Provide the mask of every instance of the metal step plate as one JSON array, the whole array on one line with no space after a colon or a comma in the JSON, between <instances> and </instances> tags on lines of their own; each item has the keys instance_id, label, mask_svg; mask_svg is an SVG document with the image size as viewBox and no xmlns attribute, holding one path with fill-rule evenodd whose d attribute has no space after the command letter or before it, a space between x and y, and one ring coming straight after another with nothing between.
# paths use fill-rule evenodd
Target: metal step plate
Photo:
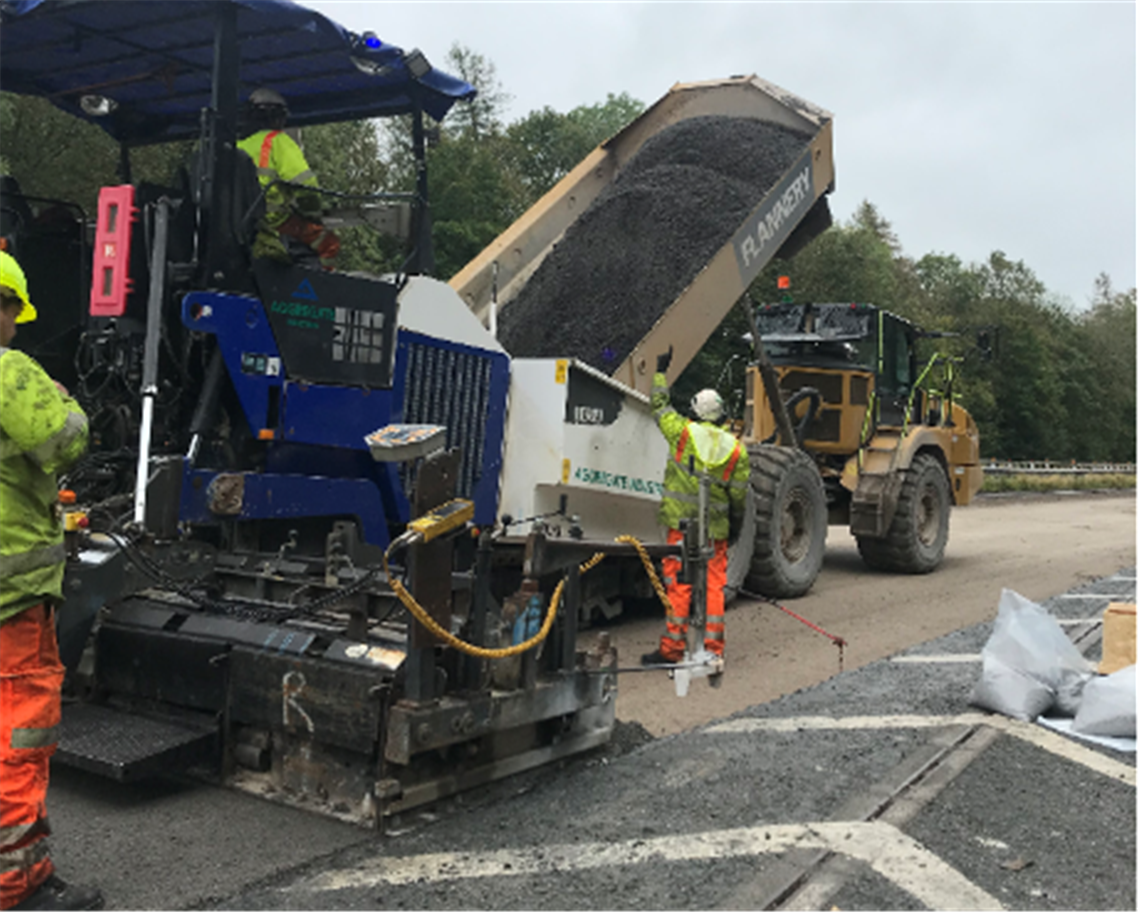
<instances>
[{"instance_id":1,"label":"metal step plate","mask_svg":"<svg viewBox=\"0 0 1140 912\"><path fill-rule=\"evenodd\" d=\"M209 759L216 746L216 730L168 721L158 721L102 706L76 703L64 705L59 743L55 756L60 762L123 782L135 781L161 773L177 773L196 762Z\"/></svg>"}]
</instances>

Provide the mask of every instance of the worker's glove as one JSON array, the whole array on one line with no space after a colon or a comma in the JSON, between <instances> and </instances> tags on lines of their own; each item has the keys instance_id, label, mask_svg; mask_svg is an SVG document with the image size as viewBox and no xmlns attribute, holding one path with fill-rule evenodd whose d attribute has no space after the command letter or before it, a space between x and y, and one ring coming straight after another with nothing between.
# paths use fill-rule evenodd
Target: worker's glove
<instances>
[{"instance_id":1,"label":"worker's glove","mask_svg":"<svg viewBox=\"0 0 1140 912\"><path fill-rule=\"evenodd\" d=\"M671 363L673 352L673 346L670 345L669 350L665 353L658 355L656 363L656 369L657 373L665 373L668 369Z\"/></svg>"}]
</instances>

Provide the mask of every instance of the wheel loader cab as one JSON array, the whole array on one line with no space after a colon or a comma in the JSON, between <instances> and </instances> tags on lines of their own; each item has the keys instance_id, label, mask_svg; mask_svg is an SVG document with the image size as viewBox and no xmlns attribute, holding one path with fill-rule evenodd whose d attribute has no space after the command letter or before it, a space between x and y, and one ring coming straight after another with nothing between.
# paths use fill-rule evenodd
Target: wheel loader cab
<instances>
[{"instance_id":1,"label":"wheel loader cab","mask_svg":"<svg viewBox=\"0 0 1140 912\"><path fill-rule=\"evenodd\" d=\"M981 485L977 428L965 409L954 402L955 359L939 354L920 366L914 348L923 331L907 320L867 304L802 304L782 303L759 308L757 326L799 445L814 463L826 494L827 523L849 525L865 562L873 568L911 573L930 572L941 562L948 534L948 512L951 504L967 505ZM757 366L749 374L745 438L752 444L776 441L776 421Z\"/></svg>"},{"instance_id":2,"label":"wheel loader cab","mask_svg":"<svg viewBox=\"0 0 1140 912\"><path fill-rule=\"evenodd\" d=\"M821 455L846 456L856 451L868 431L875 426L903 426L918 370L913 346L920 332L911 322L866 304L773 304L759 309L758 322L765 350L774 367L792 412L791 417L806 448ZM775 433L776 423L755 371L748 382L749 402L746 419L746 436L765 441Z\"/></svg>"}]
</instances>

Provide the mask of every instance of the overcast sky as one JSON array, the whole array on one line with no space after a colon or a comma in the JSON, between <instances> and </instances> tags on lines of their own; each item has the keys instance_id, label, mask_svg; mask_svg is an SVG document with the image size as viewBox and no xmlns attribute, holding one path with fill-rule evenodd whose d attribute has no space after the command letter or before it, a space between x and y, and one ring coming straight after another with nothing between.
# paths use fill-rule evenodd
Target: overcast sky
<instances>
[{"instance_id":1,"label":"overcast sky","mask_svg":"<svg viewBox=\"0 0 1140 912\"><path fill-rule=\"evenodd\" d=\"M561 113L623 91L650 105L675 83L742 74L757 74L833 113L837 188L830 199L834 216L846 220L864 197L893 224L907 256L952 252L968 262L983 261L995 248L1025 262L1052 291L1085 308L1097 273L1108 272L1117 290L1136 286L1136 13L1132 2L1024 3L591 3L389 2L300 0L354 31L373 30L384 40L405 48L419 47L438 66L456 41L489 59L509 96L508 122L548 105Z\"/></svg>"}]
</instances>

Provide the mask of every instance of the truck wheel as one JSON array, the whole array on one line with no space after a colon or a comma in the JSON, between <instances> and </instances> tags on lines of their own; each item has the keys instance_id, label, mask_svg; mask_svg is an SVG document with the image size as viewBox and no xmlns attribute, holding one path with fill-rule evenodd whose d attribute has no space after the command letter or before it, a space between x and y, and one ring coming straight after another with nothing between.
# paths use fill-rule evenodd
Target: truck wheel
<instances>
[{"instance_id":1,"label":"truck wheel","mask_svg":"<svg viewBox=\"0 0 1140 912\"><path fill-rule=\"evenodd\" d=\"M949 534L950 489L945 471L937 458L922 452L916 456L907 470L900 492L896 511L886 538L857 537L857 546L864 563L872 569L914 574L930 573L942 562Z\"/></svg>"},{"instance_id":2,"label":"truck wheel","mask_svg":"<svg viewBox=\"0 0 1140 912\"><path fill-rule=\"evenodd\" d=\"M778 446L752 445L749 449L755 525L751 562L745 584L748 589L770 597L797 597L808 591L818 575L822 565L828 521L826 498L822 479L811 457L801 450Z\"/></svg>"}]
</instances>

